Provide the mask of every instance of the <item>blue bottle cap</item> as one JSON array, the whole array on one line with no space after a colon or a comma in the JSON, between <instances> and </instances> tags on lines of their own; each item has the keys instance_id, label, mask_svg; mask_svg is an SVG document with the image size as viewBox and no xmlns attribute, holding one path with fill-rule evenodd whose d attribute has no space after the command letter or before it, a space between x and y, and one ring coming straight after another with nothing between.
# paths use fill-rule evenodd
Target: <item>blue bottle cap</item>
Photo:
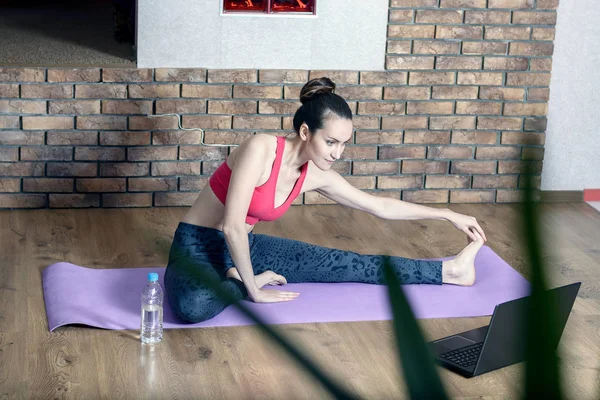
<instances>
[{"instance_id":1,"label":"blue bottle cap","mask_svg":"<svg viewBox=\"0 0 600 400\"><path fill-rule=\"evenodd\" d=\"M148 276L148 280L152 282L157 281L158 281L158 274L156 273L149 273Z\"/></svg>"}]
</instances>

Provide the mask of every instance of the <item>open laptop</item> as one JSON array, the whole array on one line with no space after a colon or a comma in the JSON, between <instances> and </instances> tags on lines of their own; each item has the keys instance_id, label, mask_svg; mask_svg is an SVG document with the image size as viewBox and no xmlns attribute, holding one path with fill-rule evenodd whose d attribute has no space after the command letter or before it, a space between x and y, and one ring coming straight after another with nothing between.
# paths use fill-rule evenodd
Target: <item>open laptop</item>
<instances>
[{"instance_id":1,"label":"open laptop","mask_svg":"<svg viewBox=\"0 0 600 400\"><path fill-rule=\"evenodd\" d=\"M525 318L531 296L528 296L496 305L489 325L433 341L429 343L438 364L468 378L479 375L523 361L525 360L526 328ZM557 335L552 342L555 349L557 347L581 284L577 282L572 284L548 290L549 300L557 309L556 313Z\"/></svg>"}]
</instances>

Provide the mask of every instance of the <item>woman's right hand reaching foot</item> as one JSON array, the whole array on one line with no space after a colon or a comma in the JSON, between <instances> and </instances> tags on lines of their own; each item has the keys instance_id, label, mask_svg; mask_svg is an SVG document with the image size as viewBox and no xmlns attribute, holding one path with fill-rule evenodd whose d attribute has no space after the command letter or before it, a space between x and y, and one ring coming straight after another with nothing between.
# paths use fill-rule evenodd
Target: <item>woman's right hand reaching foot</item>
<instances>
[{"instance_id":1,"label":"woman's right hand reaching foot","mask_svg":"<svg viewBox=\"0 0 600 400\"><path fill-rule=\"evenodd\" d=\"M268 290L260 289L253 294L248 294L249 298L254 302L259 303L268 303L288 301L294 300L299 294L295 292L289 292L277 290Z\"/></svg>"}]
</instances>

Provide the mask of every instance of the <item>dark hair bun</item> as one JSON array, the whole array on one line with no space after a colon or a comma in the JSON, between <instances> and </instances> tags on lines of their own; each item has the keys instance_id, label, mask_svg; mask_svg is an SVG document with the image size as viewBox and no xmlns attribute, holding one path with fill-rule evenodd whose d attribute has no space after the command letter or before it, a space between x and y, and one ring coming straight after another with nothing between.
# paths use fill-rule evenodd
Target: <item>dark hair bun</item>
<instances>
[{"instance_id":1,"label":"dark hair bun","mask_svg":"<svg viewBox=\"0 0 600 400\"><path fill-rule=\"evenodd\" d=\"M303 104L313 99L316 95L326 93L334 93L336 85L330 79L326 77L316 78L309 81L305 84L301 90L300 95L300 102Z\"/></svg>"}]
</instances>

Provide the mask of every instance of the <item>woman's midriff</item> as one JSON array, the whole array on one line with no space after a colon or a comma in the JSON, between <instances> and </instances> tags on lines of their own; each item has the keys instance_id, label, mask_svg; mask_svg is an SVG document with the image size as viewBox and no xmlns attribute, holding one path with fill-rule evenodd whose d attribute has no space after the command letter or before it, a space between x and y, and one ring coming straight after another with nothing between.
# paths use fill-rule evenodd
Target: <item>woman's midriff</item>
<instances>
[{"instance_id":1,"label":"woman's midriff","mask_svg":"<svg viewBox=\"0 0 600 400\"><path fill-rule=\"evenodd\" d=\"M216 196L210 187L211 186L207 183L197 198L192 206L184 216L181 221L186 223L221 230L222 232L223 228L225 207ZM254 226L246 223L246 232L248 233L252 231Z\"/></svg>"}]
</instances>

